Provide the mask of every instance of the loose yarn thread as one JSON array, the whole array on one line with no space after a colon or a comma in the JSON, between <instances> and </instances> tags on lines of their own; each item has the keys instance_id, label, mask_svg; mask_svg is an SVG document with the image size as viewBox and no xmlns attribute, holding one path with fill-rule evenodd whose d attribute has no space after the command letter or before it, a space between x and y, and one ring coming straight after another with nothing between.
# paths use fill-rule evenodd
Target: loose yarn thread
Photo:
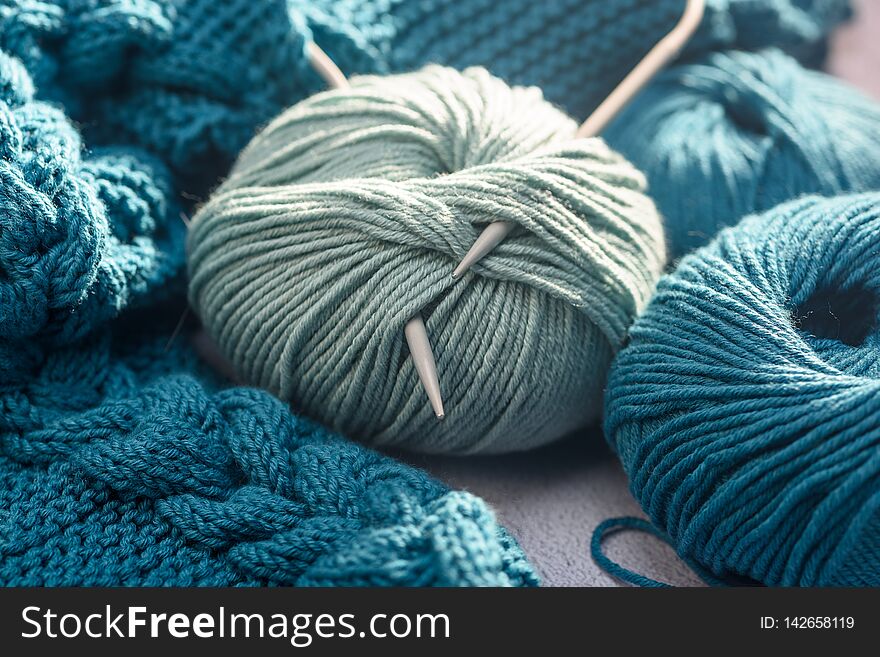
<instances>
[{"instance_id":1,"label":"loose yarn thread","mask_svg":"<svg viewBox=\"0 0 880 657\"><path fill-rule=\"evenodd\" d=\"M657 527L668 536L684 560L701 565L717 577L743 576L771 585L879 585L880 577L880 278L876 264L880 243L880 194L864 194L827 199L811 197L787 203L722 232L709 246L683 258L676 271L660 280L656 295L631 330L631 342L617 357L610 376L606 398L605 429L630 478L631 490Z\"/></svg>"},{"instance_id":2,"label":"loose yarn thread","mask_svg":"<svg viewBox=\"0 0 880 657\"><path fill-rule=\"evenodd\" d=\"M646 300L664 262L660 221L650 200L642 193L643 177L599 139L574 140L575 123L544 100L538 89L511 87L481 69L428 68L411 75L353 78L351 89L323 93L295 106L275 120L245 149L227 181L194 218L188 241L191 302L212 336L245 380L266 388L345 435L426 452L500 452L538 446L598 417L606 369L633 318ZM404 323L423 308L449 413L439 424L426 403L401 336ZM458 285L449 274L486 222L498 219L514 222L520 229Z\"/></svg>"},{"instance_id":3,"label":"loose yarn thread","mask_svg":"<svg viewBox=\"0 0 880 657\"><path fill-rule=\"evenodd\" d=\"M699 63L677 66L662 73L606 130L604 138L646 174L650 192L663 215L670 254L675 258L707 242L722 228L733 224L745 215L763 210L805 194L831 195L880 189L880 106L846 84L823 73L803 69L793 58L773 49L759 53L731 52L714 54Z\"/></svg>"}]
</instances>

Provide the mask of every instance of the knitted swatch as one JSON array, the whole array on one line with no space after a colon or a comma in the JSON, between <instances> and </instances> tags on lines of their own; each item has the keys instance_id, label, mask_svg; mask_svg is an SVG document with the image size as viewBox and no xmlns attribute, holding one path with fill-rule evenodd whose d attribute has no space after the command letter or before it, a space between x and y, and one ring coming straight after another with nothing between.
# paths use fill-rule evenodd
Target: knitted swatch
<instances>
[{"instance_id":1,"label":"knitted swatch","mask_svg":"<svg viewBox=\"0 0 880 657\"><path fill-rule=\"evenodd\" d=\"M630 477L631 490L657 527L669 537L682 557L720 577L745 576L769 585L880 585L880 329L880 194L826 198L810 197L785 204L724 231L709 246L683 258L676 271L660 280L655 297L631 330L631 344L620 352L611 371L606 399L605 431Z\"/></svg>"},{"instance_id":2,"label":"knitted swatch","mask_svg":"<svg viewBox=\"0 0 880 657\"><path fill-rule=\"evenodd\" d=\"M599 139L575 139L576 123L545 101L537 88L511 87L478 67L461 72L432 65L414 74L353 77L350 88L317 94L281 114L247 146L226 181L193 218L189 238L190 302L243 380L269 389L298 409L346 435L377 444L433 453L505 452L536 447L598 419L607 368L632 321L645 304L666 260L660 218L643 190L644 177ZM439 423L425 398L404 338L404 324L421 311L434 349L448 413ZM455 264L467 251L488 218L509 221L519 229L459 283L449 276Z\"/></svg>"},{"instance_id":3,"label":"knitted swatch","mask_svg":"<svg viewBox=\"0 0 880 657\"><path fill-rule=\"evenodd\" d=\"M68 114L86 126L90 143L117 143L123 139L150 149L181 174L199 179L188 181L190 191L201 195L225 170L261 124L325 85L310 69L303 47L314 39L347 74L411 71L433 62L461 69L480 64L511 84L541 86L547 98L583 120L655 42L671 28L683 11L685 0L557 0L551 3L523 0L371 0L143 0L135 3L116 0L6 0L0 8L0 49L23 59L42 96L63 102ZM756 48L776 43L814 61L820 59L826 34L848 15L849 0L708 0L705 19L686 55L730 47Z\"/></svg>"}]
</instances>

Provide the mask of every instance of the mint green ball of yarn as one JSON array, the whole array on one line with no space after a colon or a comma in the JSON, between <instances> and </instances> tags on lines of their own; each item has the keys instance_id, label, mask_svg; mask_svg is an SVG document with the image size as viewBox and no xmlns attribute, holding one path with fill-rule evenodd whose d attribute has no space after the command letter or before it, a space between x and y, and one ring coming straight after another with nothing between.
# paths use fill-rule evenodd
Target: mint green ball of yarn
<instances>
[{"instance_id":1,"label":"mint green ball of yarn","mask_svg":"<svg viewBox=\"0 0 880 657\"><path fill-rule=\"evenodd\" d=\"M367 76L353 79L351 88L321 93L285 111L252 140L221 187L193 218L188 245L191 302L208 331L244 381L269 389L297 409L344 434L377 445L434 453L504 452L537 447L598 419L609 363L660 274L665 258L660 218L644 190L644 177L600 139L575 139L576 122L544 100L539 89L511 87L478 67L461 72L433 65L415 73L387 77ZM421 310L436 359L446 411L446 420L437 421L421 386L404 337L404 324ZM459 282L450 273L487 223L498 219L513 222L518 228Z\"/></svg>"}]
</instances>

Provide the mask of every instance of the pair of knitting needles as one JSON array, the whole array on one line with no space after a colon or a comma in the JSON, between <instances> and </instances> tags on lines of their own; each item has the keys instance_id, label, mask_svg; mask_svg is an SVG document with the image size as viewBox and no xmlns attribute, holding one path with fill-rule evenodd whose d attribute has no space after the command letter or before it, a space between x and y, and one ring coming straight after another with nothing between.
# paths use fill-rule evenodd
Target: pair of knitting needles
<instances>
[{"instance_id":1,"label":"pair of knitting needles","mask_svg":"<svg viewBox=\"0 0 880 657\"><path fill-rule=\"evenodd\" d=\"M597 135L662 68L677 55L695 32L703 16L705 0L688 0L683 13L675 26L651 49L583 123L575 134L576 138L585 138ZM436 363L421 314L418 313L405 324L404 333L417 372L434 412L439 420L445 417ZM476 263L493 250L514 229L514 224L502 221L494 221L486 227L452 273L452 278L458 280ZM325 52L314 43L309 43L309 57L312 66L331 88L339 89L349 87L348 79Z\"/></svg>"}]
</instances>

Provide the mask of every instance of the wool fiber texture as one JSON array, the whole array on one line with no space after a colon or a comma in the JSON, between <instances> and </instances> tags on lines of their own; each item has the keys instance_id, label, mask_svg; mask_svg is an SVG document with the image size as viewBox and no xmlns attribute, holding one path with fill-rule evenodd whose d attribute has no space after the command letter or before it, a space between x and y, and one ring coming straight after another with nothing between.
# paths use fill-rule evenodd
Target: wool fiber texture
<instances>
[{"instance_id":1,"label":"wool fiber texture","mask_svg":"<svg viewBox=\"0 0 880 657\"><path fill-rule=\"evenodd\" d=\"M756 53L734 52L716 53L697 63L677 66L664 72L626 108L604 134L609 143L632 161L648 177L649 191L663 214L670 255L676 258L709 241L723 227L732 225L748 214L767 210L778 204L806 194L832 195L880 189L880 105L845 83L826 74L806 69L777 49Z\"/></svg>"},{"instance_id":2,"label":"wool fiber texture","mask_svg":"<svg viewBox=\"0 0 880 657\"><path fill-rule=\"evenodd\" d=\"M428 452L501 452L536 447L598 418L606 370L630 323L646 301L664 263L663 238L655 208L642 191L643 176L599 139L574 139L576 123L545 101L537 88L510 87L481 69L428 68L412 75L355 78L352 89L322 93L285 112L253 140L217 194L195 215L189 238L190 301L219 345L245 381L270 389L297 408L345 434L377 443ZM448 416L439 423L427 403L402 335L406 320L422 310L436 358ZM513 222L519 229L458 283L449 274L485 225L493 219Z\"/></svg>"},{"instance_id":3,"label":"wool fiber texture","mask_svg":"<svg viewBox=\"0 0 880 657\"><path fill-rule=\"evenodd\" d=\"M785 204L724 231L708 246L683 259L675 272L659 281L657 293L631 331L631 344L620 352L613 367L606 397L605 434L622 459L633 493L657 527L667 535L682 557L718 578L745 577L772 586L877 586L880 582L880 308L880 194L828 198L810 197Z\"/></svg>"}]
</instances>

